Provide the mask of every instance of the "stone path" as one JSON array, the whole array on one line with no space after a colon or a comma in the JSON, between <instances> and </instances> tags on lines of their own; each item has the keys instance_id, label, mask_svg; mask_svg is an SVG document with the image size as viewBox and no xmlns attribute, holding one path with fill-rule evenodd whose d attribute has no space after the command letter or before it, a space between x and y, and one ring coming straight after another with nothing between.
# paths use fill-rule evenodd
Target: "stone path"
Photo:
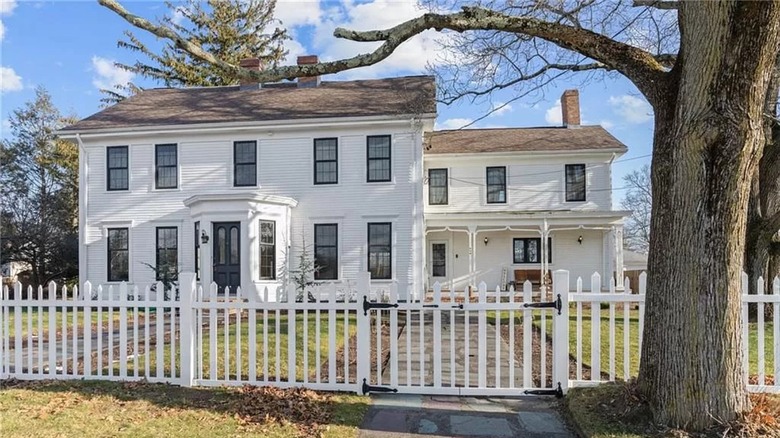
<instances>
[{"instance_id":1,"label":"stone path","mask_svg":"<svg viewBox=\"0 0 780 438\"><path fill-rule=\"evenodd\" d=\"M466 386L466 362L468 362L468 382L470 387L479 387L480 364L478 350L480 341L486 346L485 374L487 387L510 387L510 366L508 342L498 333L495 325L486 324L485 339L480 339L479 327L475 313L471 311L470 322L466 323L463 311L454 311L455 317L451 322L449 311L443 311L442 315L441 334L441 348L442 386L452 386L454 376L454 386L461 387ZM398 342L398 381L400 385L419 385L421 376L426 386L434 385L434 327L431 312L426 312L422 331L423 339L421 344L419 317L415 313L411 318L411 324L405 326L400 332ZM514 387L522 387L523 371L521 362L514 360ZM390 365L382 370L382 382L390 382ZM452 338L454 338L455 357L453 370L451 360ZM467 361L466 346L466 324L468 327L469 350ZM424 373L420 372L421 366L420 361L422 349ZM498 337L499 349L498 356L496 352L496 337ZM500 375L497 383L496 376L497 370ZM410 346L406 341L411 335ZM404 322L406 318L398 318Z\"/></svg>"},{"instance_id":2,"label":"stone path","mask_svg":"<svg viewBox=\"0 0 780 438\"><path fill-rule=\"evenodd\" d=\"M372 406L364 419L359 438L416 438L449 436L460 437L489 437L572 438L577 436L569 430L555 409L556 403L553 398L531 397L516 399L404 395L372 395Z\"/></svg>"}]
</instances>

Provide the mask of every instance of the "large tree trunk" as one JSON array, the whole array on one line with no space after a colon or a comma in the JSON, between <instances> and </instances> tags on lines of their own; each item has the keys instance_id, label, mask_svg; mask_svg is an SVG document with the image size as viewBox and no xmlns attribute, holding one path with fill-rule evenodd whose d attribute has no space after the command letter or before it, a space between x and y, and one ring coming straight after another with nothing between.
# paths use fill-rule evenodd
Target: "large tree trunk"
<instances>
[{"instance_id":1,"label":"large tree trunk","mask_svg":"<svg viewBox=\"0 0 780 438\"><path fill-rule=\"evenodd\" d=\"M740 278L743 262L747 210L751 180L756 170L765 142L762 119L764 100L777 50L780 16L777 3L697 2L682 4L680 10L681 44L682 50L673 74L678 80L670 85L667 94L651 99L656 114L652 179L654 194L645 331L639 380L640 388L650 401L657 421L674 426L702 429L717 421L732 419L750 407L744 385L741 357L740 320Z\"/></svg>"}]
</instances>

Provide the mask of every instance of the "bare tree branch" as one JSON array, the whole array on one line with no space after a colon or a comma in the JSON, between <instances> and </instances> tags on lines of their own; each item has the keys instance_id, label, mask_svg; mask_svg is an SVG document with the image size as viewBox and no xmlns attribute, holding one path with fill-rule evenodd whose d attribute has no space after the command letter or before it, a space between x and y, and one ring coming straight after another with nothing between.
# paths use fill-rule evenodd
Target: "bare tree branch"
<instances>
[{"instance_id":1,"label":"bare tree branch","mask_svg":"<svg viewBox=\"0 0 780 438\"><path fill-rule=\"evenodd\" d=\"M679 1L667 0L633 0L633 7L650 7L658 9L667 10L674 10L679 9L680 5Z\"/></svg>"},{"instance_id":2,"label":"bare tree branch","mask_svg":"<svg viewBox=\"0 0 780 438\"><path fill-rule=\"evenodd\" d=\"M258 72L245 69L218 59L206 52L198 45L185 39L170 29L157 25L127 11L115 0L98 0L99 4L115 12L131 24L174 42L178 47L195 57L214 64L237 77L267 82L310 76L336 73L346 70L375 64L390 56L399 45L427 29L460 31L491 30L520 34L543 39L571 51L577 52L625 75L649 98L655 95L657 86L665 79L666 68L646 51L589 30L578 28L574 26L521 16L512 16L480 7L464 7L461 12L449 14L428 13L388 29L363 32L339 28L334 31L334 36L358 42L384 42L375 51L346 59L303 66L285 66Z\"/></svg>"}]
</instances>

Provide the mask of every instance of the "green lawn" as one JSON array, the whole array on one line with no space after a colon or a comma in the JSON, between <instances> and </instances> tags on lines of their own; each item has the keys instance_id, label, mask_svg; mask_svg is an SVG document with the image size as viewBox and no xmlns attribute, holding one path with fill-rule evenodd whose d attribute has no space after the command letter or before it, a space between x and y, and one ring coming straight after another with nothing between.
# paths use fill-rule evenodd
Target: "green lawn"
<instances>
[{"instance_id":1,"label":"green lawn","mask_svg":"<svg viewBox=\"0 0 780 438\"><path fill-rule=\"evenodd\" d=\"M245 314L240 324L240 347L241 359L239 364L236 353L238 325L233 314L228 327L228 338L225 337L224 321L220 315L217 325L215 357L216 361L216 379L223 380L226 374L226 363L229 378L235 381L240 364L242 380L247 380L249 369L249 325ZM321 365L325 364L329 356L329 330L326 310L321 313L319 337L321 342L317 350L315 312L310 310L308 317L308 341L307 345L308 357L307 371L304 370L304 314L297 313L295 326L296 356L296 378L301 381L306 374L313 383L316 374L316 358L319 353ZM279 342L279 375L281 380L287 380L288 372L288 316L284 311L279 318L280 331ZM274 312L269 312L268 319L267 369L269 380L276 380L276 318ZM255 329L256 339L256 379L262 381L264 374L263 323L262 312L258 312ZM203 379L211 379L211 357L210 352L211 340L208 322L203 325ZM338 312L336 322L336 351L344 345L344 312ZM162 353L164 375L170 375L171 344L166 342ZM156 348L151 344L149 353L150 375L155 377L158 358ZM355 334L357 326L355 312L350 314L348 328L350 336ZM138 357L139 374L143 372L146 359L143 354ZM134 373L135 360L128 360L128 376ZM176 374L179 375L179 359L177 353L176 362ZM229 356L228 361L225 360L226 340ZM114 370L115 374L119 374L119 365L115 363ZM343 371L337 370L337 376L343 376ZM176 349L180 348L178 338ZM341 360L341 355L337 353L337 358ZM356 358L350 357L351 362ZM143 343L138 347L143 348Z\"/></svg>"},{"instance_id":2,"label":"green lawn","mask_svg":"<svg viewBox=\"0 0 780 438\"><path fill-rule=\"evenodd\" d=\"M28 312L28 308L24 305L21 312L17 315L13 310L13 307L10 308L8 321L2 320L5 315L0 315L3 331L8 323L9 335L12 339L17 335L16 330L16 322L17 318L21 318L21 336L26 343L28 333L39 337L38 328L39 316L41 320L41 329L44 337L48 337L49 327L49 310L43 308L40 313L34 305L32 308L32 312ZM62 324L63 312L59 308L55 313L55 323L54 328L59 337L62 333ZM78 310L75 314L77 319L76 324L81 335L83 336L84 322L84 310ZM96 309L92 309L90 317L92 331L97 331L98 319L98 313ZM69 308L66 317L66 329L71 333L73 326L73 322L74 312ZM111 319L117 328L120 318L120 312L116 308L112 313ZM109 320L107 311L103 309L101 323L106 328ZM132 322L132 312L128 310L128 320ZM30 331L29 323L32 317L32 330ZM144 312L139 311L139 317L143 318Z\"/></svg>"},{"instance_id":3,"label":"green lawn","mask_svg":"<svg viewBox=\"0 0 780 438\"><path fill-rule=\"evenodd\" d=\"M629 377L636 377L639 369L639 314L638 310L630 310L628 319L629 343ZM626 327L622 305L615 304L615 377L624 378L624 331ZM600 310L600 360L601 372L609 374L610 370L610 312L608 308ZM590 309L583 309L581 346L583 366L591 367L592 362L592 322ZM750 323L749 338L749 368L751 374L758 374L758 334L757 323ZM769 375L774 374L773 349L773 325L770 321L765 326L765 372ZM577 351L577 329L576 304L572 304L570 308L569 325L569 352L572 357L576 357ZM551 320L548 315L545 328L548 336L552 336L553 329ZM509 322L509 313L505 311L500 313L502 326ZM538 312L534 312L533 324L537 327L541 327L541 319ZM493 324L499 312L488 312L488 321ZM516 324L522 323L522 312L515 312Z\"/></svg>"},{"instance_id":4,"label":"green lawn","mask_svg":"<svg viewBox=\"0 0 780 438\"><path fill-rule=\"evenodd\" d=\"M76 436L85 437L126 436L131 437L213 437L258 436L274 438L319 435L327 437L355 437L370 402L370 398L351 395L333 394L314 394L307 398L287 398L289 393L272 390L259 397L263 390L235 388L187 388L158 384L98 382L94 381L45 381L41 382L13 382L6 388L0 381L0 430L3 438Z\"/></svg>"}]
</instances>

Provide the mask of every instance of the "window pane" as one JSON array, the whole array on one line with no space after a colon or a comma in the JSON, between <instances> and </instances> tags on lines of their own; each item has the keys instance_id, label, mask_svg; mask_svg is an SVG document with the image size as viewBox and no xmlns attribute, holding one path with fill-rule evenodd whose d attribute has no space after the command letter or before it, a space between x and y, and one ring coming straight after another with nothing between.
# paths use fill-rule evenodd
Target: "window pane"
<instances>
[{"instance_id":1,"label":"window pane","mask_svg":"<svg viewBox=\"0 0 780 438\"><path fill-rule=\"evenodd\" d=\"M271 221L260 221L260 242L266 244L274 244L275 238L275 223Z\"/></svg>"},{"instance_id":2,"label":"window pane","mask_svg":"<svg viewBox=\"0 0 780 438\"><path fill-rule=\"evenodd\" d=\"M235 265L239 264L239 232L238 227L230 227L230 264Z\"/></svg>"},{"instance_id":3,"label":"window pane","mask_svg":"<svg viewBox=\"0 0 780 438\"><path fill-rule=\"evenodd\" d=\"M129 245L129 233L127 229L109 229L107 233L108 241L108 281L129 281L129 253L128 249Z\"/></svg>"},{"instance_id":4,"label":"window pane","mask_svg":"<svg viewBox=\"0 0 780 438\"><path fill-rule=\"evenodd\" d=\"M332 162L318 162L315 164L316 168L316 177L315 182L320 183L337 183L337 162L330 161Z\"/></svg>"},{"instance_id":5,"label":"window pane","mask_svg":"<svg viewBox=\"0 0 780 438\"><path fill-rule=\"evenodd\" d=\"M446 244L432 244L432 276L437 277L442 277L446 276Z\"/></svg>"},{"instance_id":6,"label":"window pane","mask_svg":"<svg viewBox=\"0 0 780 438\"><path fill-rule=\"evenodd\" d=\"M236 185L243 186L251 186L256 185L256 165L252 164L236 164Z\"/></svg>"},{"instance_id":7,"label":"window pane","mask_svg":"<svg viewBox=\"0 0 780 438\"><path fill-rule=\"evenodd\" d=\"M158 166L174 166L178 163L176 161L177 155L176 157L177 152L175 143L170 145L156 145L156 162Z\"/></svg>"},{"instance_id":8,"label":"window pane","mask_svg":"<svg viewBox=\"0 0 780 438\"><path fill-rule=\"evenodd\" d=\"M525 263L525 239L514 239L514 263Z\"/></svg>"},{"instance_id":9,"label":"window pane","mask_svg":"<svg viewBox=\"0 0 780 438\"><path fill-rule=\"evenodd\" d=\"M527 262L532 263L540 263L539 250L540 250L539 245L539 239L528 239L527 244Z\"/></svg>"},{"instance_id":10,"label":"window pane","mask_svg":"<svg viewBox=\"0 0 780 438\"><path fill-rule=\"evenodd\" d=\"M337 225L333 224L316 224L315 227L315 245L320 246L333 246L337 245Z\"/></svg>"},{"instance_id":11,"label":"window pane","mask_svg":"<svg viewBox=\"0 0 780 438\"><path fill-rule=\"evenodd\" d=\"M227 259L226 254L226 231L225 227L219 227L217 234L217 246L218 250L217 257L217 264L225 264Z\"/></svg>"},{"instance_id":12,"label":"window pane","mask_svg":"<svg viewBox=\"0 0 780 438\"><path fill-rule=\"evenodd\" d=\"M336 139L316 139L315 142L315 160L337 160L337 143Z\"/></svg>"},{"instance_id":13,"label":"window pane","mask_svg":"<svg viewBox=\"0 0 780 438\"><path fill-rule=\"evenodd\" d=\"M372 278L381 279L389 279L392 277L391 254L391 246L392 236L390 223L368 223L368 258L369 270L372 274Z\"/></svg>"},{"instance_id":14,"label":"window pane","mask_svg":"<svg viewBox=\"0 0 780 438\"><path fill-rule=\"evenodd\" d=\"M256 163L256 142L235 142L235 163L239 164Z\"/></svg>"},{"instance_id":15,"label":"window pane","mask_svg":"<svg viewBox=\"0 0 780 438\"><path fill-rule=\"evenodd\" d=\"M506 171L505 167L488 167L486 177L487 185L487 203L502 203L506 202Z\"/></svg>"},{"instance_id":16,"label":"window pane","mask_svg":"<svg viewBox=\"0 0 780 438\"><path fill-rule=\"evenodd\" d=\"M337 279L337 247L321 247L317 246L315 250L315 264L318 269L315 273L315 279L320 280L324 280Z\"/></svg>"},{"instance_id":17,"label":"window pane","mask_svg":"<svg viewBox=\"0 0 780 438\"><path fill-rule=\"evenodd\" d=\"M448 203L448 198L447 169L429 169L429 204L434 205L443 205Z\"/></svg>"},{"instance_id":18,"label":"window pane","mask_svg":"<svg viewBox=\"0 0 780 438\"><path fill-rule=\"evenodd\" d=\"M128 150L126 146L120 147L108 147L108 168L128 168Z\"/></svg>"},{"instance_id":19,"label":"window pane","mask_svg":"<svg viewBox=\"0 0 780 438\"><path fill-rule=\"evenodd\" d=\"M390 180L390 164L389 160L370 160L368 163L369 181L383 181Z\"/></svg>"},{"instance_id":20,"label":"window pane","mask_svg":"<svg viewBox=\"0 0 780 438\"><path fill-rule=\"evenodd\" d=\"M586 197L586 168L584 164L577 164L573 165L566 165L565 169L566 179L566 201L585 201Z\"/></svg>"},{"instance_id":21,"label":"window pane","mask_svg":"<svg viewBox=\"0 0 780 438\"><path fill-rule=\"evenodd\" d=\"M390 158L390 136L369 136L367 140L368 142L368 158Z\"/></svg>"},{"instance_id":22,"label":"window pane","mask_svg":"<svg viewBox=\"0 0 780 438\"><path fill-rule=\"evenodd\" d=\"M157 188L175 188L177 185L177 167L158 167L157 172Z\"/></svg>"}]
</instances>

